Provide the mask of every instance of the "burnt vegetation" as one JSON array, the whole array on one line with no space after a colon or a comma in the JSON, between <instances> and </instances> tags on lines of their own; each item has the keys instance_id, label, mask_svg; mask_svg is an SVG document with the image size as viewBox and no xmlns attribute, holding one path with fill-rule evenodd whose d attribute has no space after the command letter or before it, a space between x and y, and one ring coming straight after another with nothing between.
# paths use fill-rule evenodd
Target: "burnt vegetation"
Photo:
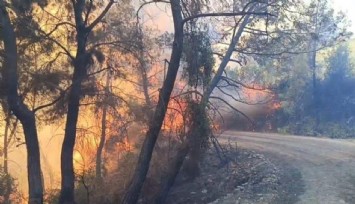
<instances>
[{"instance_id":1,"label":"burnt vegetation","mask_svg":"<svg viewBox=\"0 0 355 204\"><path fill-rule=\"evenodd\" d=\"M175 184L191 182L202 174L207 155L215 154L219 169L231 164L238 165L233 155L239 153L218 142L218 135L226 129L277 132L289 134L343 138L355 137L355 71L353 65L354 43L348 30L350 24L344 13L335 11L327 0L304 1L300 0L244 0L240 1L224 0L135 0L75 0L69 1L35 0L0 0L0 101L3 121L0 125L2 143L0 152L3 159L0 169L0 202L9 203L27 202L32 204L49 203L73 204L78 203L166 203ZM27 173L27 183L20 183L11 172L17 165L23 166ZM46 148L57 149L60 166L55 170L49 158L53 153L42 152ZM10 151L13 155L26 152L26 164L15 164L10 156ZM158 12L162 17L152 17L151 12ZM20 186L26 186L25 191L21 193ZM156 26L163 21L166 26ZM49 128L56 129L56 133L49 131Z\"/></svg>"}]
</instances>

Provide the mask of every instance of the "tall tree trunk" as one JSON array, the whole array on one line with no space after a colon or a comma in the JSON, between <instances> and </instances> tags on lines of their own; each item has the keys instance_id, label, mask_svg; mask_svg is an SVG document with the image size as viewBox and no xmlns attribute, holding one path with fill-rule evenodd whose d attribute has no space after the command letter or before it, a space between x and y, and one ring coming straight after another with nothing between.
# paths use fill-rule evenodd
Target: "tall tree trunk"
<instances>
[{"instance_id":1,"label":"tall tree trunk","mask_svg":"<svg viewBox=\"0 0 355 204\"><path fill-rule=\"evenodd\" d=\"M21 119L19 118L22 124L24 132L27 151L27 166L28 170L29 192L29 203L34 204L43 203L43 178L41 172L40 154L39 149L39 145L36 125L34 112L27 111L25 118Z\"/></svg>"},{"instance_id":2,"label":"tall tree trunk","mask_svg":"<svg viewBox=\"0 0 355 204\"><path fill-rule=\"evenodd\" d=\"M217 85L233 53L246 26L249 22L251 15L246 15L239 26L239 27L229 46L227 51L215 75L211 81L206 87L200 104L202 109L205 111L209 98L212 93L214 89ZM175 161L173 161L170 167L164 183L162 184L161 189L157 195L155 202L159 204L161 203L165 203L168 193L173 185L174 182L186 158L190 151L190 146L186 145L181 148L178 151ZM196 135L189 135L189 144L193 138L190 138ZM253 6L248 10L251 12L254 10L255 6ZM198 168L199 164L191 164ZM199 162L196 158L194 162ZM199 171L199 169L196 169L192 171ZM193 132L195 130L189 130Z\"/></svg>"},{"instance_id":3,"label":"tall tree trunk","mask_svg":"<svg viewBox=\"0 0 355 204\"><path fill-rule=\"evenodd\" d=\"M182 53L183 41L183 26L181 10L180 0L170 0L171 8L173 17L175 32L172 52L170 62L168 69L167 75L162 88L160 90L158 103L156 107L155 112L150 123L139 157L137 165L133 175L133 177L128 189L124 197L123 202L125 204L133 204L137 202L139 197L140 192L144 182L149 169L149 165L152 157L153 150L164 120L168 105L171 94L173 89L180 63Z\"/></svg>"},{"instance_id":4,"label":"tall tree trunk","mask_svg":"<svg viewBox=\"0 0 355 204\"><path fill-rule=\"evenodd\" d=\"M246 15L242 21L237 31L230 44L226 54L223 59L218 69L216 74L208 85L205 90L200 104L204 111L206 107L210 96L217 85L229 61L236 46L237 45L246 25L248 24L251 15ZM189 145L183 145L178 151L177 155L174 161L172 162L165 180L161 187L161 188L156 197L155 203L159 204L165 202L169 191L173 185L176 178L184 162L187 155L190 151ZM193 135L189 135L188 141L191 142ZM248 10L251 12L254 10L255 6L253 6ZM193 132L195 130L189 130Z\"/></svg>"},{"instance_id":5,"label":"tall tree trunk","mask_svg":"<svg viewBox=\"0 0 355 204\"><path fill-rule=\"evenodd\" d=\"M64 138L61 153L61 174L62 178L61 183L60 203L70 204L75 203L74 198L74 184L75 178L74 173L73 156L76 137L76 128L78 120L82 81L86 75L86 63L85 54L79 54L78 53L74 66L75 68L72 80L72 85L71 89L69 93L68 104L67 118L66 122ZM85 49L81 51L85 53Z\"/></svg>"},{"instance_id":6,"label":"tall tree trunk","mask_svg":"<svg viewBox=\"0 0 355 204\"><path fill-rule=\"evenodd\" d=\"M97 149L96 160L96 179L99 181L103 180L102 179L102 171L101 173L102 167L102 154L103 150L106 140L106 127L107 119L106 121L108 105L106 102L103 105L102 115L101 128L101 135L99 145ZM109 95L110 76L110 71L108 71L106 80L105 89L105 101L107 101L108 93Z\"/></svg>"},{"instance_id":7,"label":"tall tree trunk","mask_svg":"<svg viewBox=\"0 0 355 204\"><path fill-rule=\"evenodd\" d=\"M76 35L77 45L77 52L73 63L74 65L74 71L72 79L72 85L69 93L68 102L68 106L65 130L64 138L61 151L61 191L60 195L59 202L65 204L71 204L75 203L74 196L74 184L75 180L73 158L74 149L76 137L76 129L78 120L79 110L80 101L82 92L82 83L87 74L87 68L89 60L88 58L89 56L86 50L87 36L88 32L84 24L84 21L82 15L84 9L85 1L81 0L73 5L74 9L76 25L77 37Z\"/></svg>"},{"instance_id":8,"label":"tall tree trunk","mask_svg":"<svg viewBox=\"0 0 355 204\"><path fill-rule=\"evenodd\" d=\"M145 99L145 102L147 106L151 108L152 105L149 94L149 81L147 71L148 70L147 63L144 59L139 59L140 63L140 70L142 82L142 86ZM143 54L145 53L141 52L141 56L145 56Z\"/></svg>"},{"instance_id":9,"label":"tall tree trunk","mask_svg":"<svg viewBox=\"0 0 355 204\"><path fill-rule=\"evenodd\" d=\"M145 102L148 107L152 109L152 105L149 94L149 86L148 71L149 69L148 64L146 58L145 52L145 48L143 32L141 27L138 27L138 31L140 38L139 36L138 42L139 46L137 53L135 53L135 57L139 62L139 67L138 65L139 73L141 76L143 93L145 98Z\"/></svg>"},{"instance_id":10,"label":"tall tree trunk","mask_svg":"<svg viewBox=\"0 0 355 204\"><path fill-rule=\"evenodd\" d=\"M148 68L147 63L143 58L144 57L144 53L142 52L140 52L140 56L143 57L138 59L140 63L140 71L142 83L142 87L145 100L145 104L147 107L145 114L146 116L146 121L149 122L152 118L154 113L152 109L153 107L153 105L150 98L149 91L149 81L147 73Z\"/></svg>"},{"instance_id":11,"label":"tall tree trunk","mask_svg":"<svg viewBox=\"0 0 355 204\"><path fill-rule=\"evenodd\" d=\"M313 99L312 103L314 114L314 116L316 120L316 125L318 128L319 120L319 108L318 110L319 104L319 97L317 83L316 62L317 52L316 50L317 46L317 42L314 40L312 40L311 45L311 50L309 58L309 64L312 74L312 91Z\"/></svg>"},{"instance_id":12,"label":"tall tree trunk","mask_svg":"<svg viewBox=\"0 0 355 204\"><path fill-rule=\"evenodd\" d=\"M85 8L87 2L86 0L78 0L76 1L72 1L75 19L76 33L76 40L77 46L76 55L73 60L74 70L71 88L69 92L68 102L68 106L66 122L64 138L61 153L61 189L59 203L71 204L75 203L74 196L74 184L75 178L74 173L73 156L76 137L76 128L78 120L80 100L82 93L82 82L87 76L87 69L90 65L90 54L86 49L88 36L96 25L101 21L115 2L114 0L110 0L104 9L92 23L87 26L89 14L86 14L86 19L84 19ZM87 1L91 4L93 4L93 1Z\"/></svg>"},{"instance_id":13,"label":"tall tree trunk","mask_svg":"<svg viewBox=\"0 0 355 204\"><path fill-rule=\"evenodd\" d=\"M316 10L313 21L314 29L313 34L311 34L310 48L309 59L309 66L311 70L312 74L312 85L313 105L312 103L314 113L313 114L315 118L316 122L316 129L318 129L319 121L319 109L318 111L319 103L319 97L318 92L316 71L317 67L316 68L317 48L318 44L317 39L319 34L318 17L319 13L320 1L317 1Z\"/></svg>"},{"instance_id":14,"label":"tall tree trunk","mask_svg":"<svg viewBox=\"0 0 355 204\"><path fill-rule=\"evenodd\" d=\"M7 92L7 97L9 108L20 121L23 127L27 152L27 166L28 172L29 194L29 203L34 204L43 203L43 188L42 183L40 157L38 137L37 133L35 117L34 113L24 104L17 91L18 86L17 65L17 50L16 37L13 26L12 26L9 15L6 9L4 1L0 1L0 19L2 28L1 30L3 38L5 55L4 69L5 69L5 81Z\"/></svg>"}]
</instances>

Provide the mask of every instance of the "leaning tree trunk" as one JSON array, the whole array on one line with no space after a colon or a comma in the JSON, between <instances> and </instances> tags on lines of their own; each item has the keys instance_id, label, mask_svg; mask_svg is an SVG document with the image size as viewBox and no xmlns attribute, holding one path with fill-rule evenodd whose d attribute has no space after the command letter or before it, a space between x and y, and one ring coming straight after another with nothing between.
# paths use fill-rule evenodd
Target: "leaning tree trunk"
<instances>
[{"instance_id":1,"label":"leaning tree trunk","mask_svg":"<svg viewBox=\"0 0 355 204\"><path fill-rule=\"evenodd\" d=\"M4 63L5 79L7 98L9 108L12 112L20 121L23 127L27 152L27 166L28 172L29 194L29 203L34 204L43 203L43 190L41 172L39 145L34 112L29 110L29 108L24 104L17 91L18 86L17 65L17 46L15 32L10 20L10 18L5 6L5 2L0 1L0 9L1 32L3 39L4 45L5 59Z\"/></svg>"},{"instance_id":2,"label":"leaning tree trunk","mask_svg":"<svg viewBox=\"0 0 355 204\"><path fill-rule=\"evenodd\" d=\"M159 191L155 198L155 202L156 204L160 204L165 203L169 192L173 185L178 175L186 157L189 151L189 149L188 144L182 144L175 157L175 158L170 164L168 168L167 175L165 175L165 178L163 183L162 183Z\"/></svg>"},{"instance_id":3,"label":"leaning tree trunk","mask_svg":"<svg viewBox=\"0 0 355 204\"><path fill-rule=\"evenodd\" d=\"M178 174L184 164L184 169L189 168L189 177L192 178L198 173L199 169L194 166L191 169L191 160L193 165L200 163L194 161L189 158L189 160L185 160L186 156L189 155L189 157L194 156L196 157L192 159L199 159L199 156L205 149L207 141L211 132L208 119L206 115L205 110L200 104L191 102L188 109L189 117L188 132L184 141L180 148L178 150L176 155L169 165L167 173L164 177L164 182L160 185L160 190L155 197L155 203L165 203L167 197L170 190L173 185Z\"/></svg>"},{"instance_id":4,"label":"leaning tree trunk","mask_svg":"<svg viewBox=\"0 0 355 204\"><path fill-rule=\"evenodd\" d=\"M199 104L201 113L205 117L207 114L206 110L208 103L209 99L213 91L218 84L238 43L246 26L250 20L251 14L246 14L243 18L226 52L220 64L216 73L205 89L201 100ZM203 154L203 150L199 148L203 145L198 143L206 141L197 137L202 136L198 132L198 130L191 130L197 133L189 139L194 146L188 152L189 157L184 164L188 168L184 168L189 172L187 172L191 180L199 175L200 170L199 165L201 158ZM255 9L255 5L248 9L249 12L251 12ZM200 126L193 126L190 128L197 128ZM196 120L202 120L199 118L193 118Z\"/></svg>"},{"instance_id":5,"label":"leaning tree trunk","mask_svg":"<svg viewBox=\"0 0 355 204\"><path fill-rule=\"evenodd\" d=\"M209 84L204 91L203 96L201 101L201 105L205 107L207 106L208 102L213 91L216 87L220 81L223 74L235 50L244 31L245 26L246 27L250 20L251 14L247 14L247 15L242 18L244 18L239 26L237 31L230 44L229 45L225 55L224 56L218 68L216 73ZM256 6L252 6L248 11L249 12L253 12Z\"/></svg>"},{"instance_id":6,"label":"leaning tree trunk","mask_svg":"<svg viewBox=\"0 0 355 204\"><path fill-rule=\"evenodd\" d=\"M128 189L124 197L123 202L125 204L133 204L137 202L144 182L149 169L149 165L151 160L154 147L156 142L164 120L168 105L171 94L173 89L177 74L180 65L180 61L182 53L183 39L183 27L180 0L171 0L171 7L174 23L175 32L172 52L170 62L168 69L167 75L162 88L160 90L158 103L148 129L139 157L137 165L133 175L133 177Z\"/></svg>"},{"instance_id":7,"label":"leaning tree trunk","mask_svg":"<svg viewBox=\"0 0 355 204\"><path fill-rule=\"evenodd\" d=\"M222 75L229 61L236 46L237 45L242 34L251 17L251 14L247 14L242 21L225 55L220 65L216 74L213 78L211 82L207 85L200 103L199 105L203 114L207 114L206 111L207 104L211 94L219 82ZM176 178L181 168L184 163L186 156L192 152L190 145L186 145L179 149L176 157L169 168L168 174L166 176L165 182L161 186L161 188L156 197L155 203L164 203L166 200L169 191L173 185ZM190 144L191 143L195 135L189 133L188 138L189 142L186 143ZM199 160L195 158L195 159L191 161L196 163L191 165L198 168L198 162ZM190 131L195 132L197 127L192 125ZM251 12L256 8L253 6L247 11ZM199 172L199 168L191 171Z\"/></svg>"}]
</instances>

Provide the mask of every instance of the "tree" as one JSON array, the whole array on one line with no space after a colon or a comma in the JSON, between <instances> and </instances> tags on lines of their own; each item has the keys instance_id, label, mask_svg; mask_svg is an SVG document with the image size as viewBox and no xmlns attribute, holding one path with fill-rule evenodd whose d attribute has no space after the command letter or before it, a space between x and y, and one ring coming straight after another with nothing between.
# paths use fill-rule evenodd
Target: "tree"
<instances>
[{"instance_id":1,"label":"tree","mask_svg":"<svg viewBox=\"0 0 355 204\"><path fill-rule=\"evenodd\" d=\"M205 13L201 13L193 14L183 19L182 13L183 13L182 7L187 5L183 3L191 3L178 0L172 0L170 3L174 26L174 39L171 56L165 80L159 94L158 104L156 106L154 114L150 121L147 133L142 147L134 174L128 190L123 200L123 203L136 203L138 199L140 191L142 187L148 171L152 153L162 125L173 88L179 67L183 49L184 27L183 27L186 22L202 17L215 16L244 16L252 13L256 15L265 15L265 12L251 12L247 10L243 10L239 12ZM193 1L191 2L197 6L202 5L207 2L201 1Z\"/></svg>"},{"instance_id":2,"label":"tree","mask_svg":"<svg viewBox=\"0 0 355 204\"><path fill-rule=\"evenodd\" d=\"M307 30L309 34L309 66L312 72L313 102L314 114L316 118L317 123L319 123L319 105L320 101L319 91L317 85L317 54L320 48L335 45L341 40L342 40L350 34L346 31L346 27L348 23L347 20L341 12L334 16L334 10L329 7L328 0L313 0L310 4L307 11L309 19L309 25Z\"/></svg>"},{"instance_id":3,"label":"tree","mask_svg":"<svg viewBox=\"0 0 355 204\"><path fill-rule=\"evenodd\" d=\"M5 204L10 204L13 202L17 202L12 198L11 200L10 197L11 195L16 196L20 196L15 194L19 194L17 187L16 181L10 174L5 172L2 166L0 166L0 201Z\"/></svg>"},{"instance_id":4,"label":"tree","mask_svg":"<svg viewBox=\"0 0 355 204\"><path fill-rule=\"evenodd\" d=\"M72 80L71 88L68 95L68 106L66 120L64 140L63 142L61 154L61 176L62 180L61 184L60 203L75 203L74 198L74 184L75 178L74 174L73 157L76 134L76 129L78 118L80 100L82 96L82 84L87 75L88 69L91 65L92 57L96 54L95 50L87 50L88 37L93 30L101 21L114 3L114 1L110 0L99 15L89 24L89 19L94 3L93 1L77 0L79 1L72 1L72 6L75 18L76 42L76 55L71 57L74 69Z\"/></svg>"},{"instance_id":5,"label":"tree","mask_svg":"<svg viewBox=\"0 0 355 204\"><path fill-rule=\"evenodd\" d=\"M233 4L233 9L232 13L239 13L235 10L241 10L240 15L235 16L232 22L232 31L224 33L221 38L221 42L226 41L227 46L224 48L225 52L209 51L210 54L213 53L220 57L220 62L217 66L217 70L213 73L207 74L203 79L204 81L202 91L200 94L201 99L197 101L199 109L203 110L203 114L200 114L202 118L207 118L207 113L211 99L216 99L221 101L239 113L248 118L245 114L235 108L222 98L216 96L212 96L214 90L217 88L225 94L225 92L218 86L227 87L220 82L225 83L229 86L233 86L237 88L242 87L248 87L241 83L229 78L227 76L223 76L226 71L227 65L231 62L241 64L239 60L232 59L236 51L237 53L246 49L247 48L237 48L241 45L247 29L256 30L252 27L265 18L265 29L268 30L268 23L276 21L272 18L273 12L277 13L278 9L282 9L283 5L273 4L269 2L258 2L248 1L246 2ZM208 141L208 133L213 130L206 131L202 131L204 135L200 135L196 129L191 131L195 133L193 136L190 140L191 143L189 153L189 165L196 169L191 172L198 172L200 159L203 154L200 149L206 141L206 139L196 139L207 137ZM242 99L237 99L233 95L229 95L233 100L242 101ZM190 66L190 69L195 69L200 67L198 66ZM204 125L208 125L208 120L206 120ZM192 129L201 126L191 126ZM211 45L209 45L207 49L211 49ZM224 37L229 34L229 38ZM259 48L254 50L260 50Z\"/></svg>"},{"instance_id":6,"label":"tree","mask_svg":"<svg viewBox=\"0 0 355 204\"><path fill-rule=\"evenodd\" d=\"M6 91L6 95L10 111L19 119L22 125L25 137L27 152L29 192L29 203L43 203L43 190L41 172L40 156L38 138L35 115L23 101L18 93L18 57L16 36L12 22L5 3L4 1L0 1L0 19L2 28L1 32L3 37L5 58L4 59L4 74ZM27 9L31 7L31 1L27 4L19 4L17 9Z\"/></svg>"},{"instance_id":7,"label":"tree","mask_svg":"<svg viewBox=\"0 0 355 204\"><path fill-rule=\"evenodd\" d=\"M244 68L247 60L253 58L257 60L258 56L268 56L271 58L286 58L290 55L294 55L304 52L304 47L306 38L304 32L298 26L297 16L303 14L291 10L299 8L299 1L285 1L263 2L265 1L255 2L251 1L237 4L233 6L233 12L239 8L245 12L238 18L235 17L232 31L223 33L221 39L222 42L226 41L224 45L228 45L224 48L225 52L213 52L222 59L216 71L212 75L206 74L205 76L197 74L202 70L201 67L205 67L202 62L196 66L199 61L199 54L204 53L196 49L197 46L190 42L192 46L191 52L195 54L191 59L187 58L188 74L188 83L194 82L195 87L202 84L198 84L199 76L204 82L202 88L198 90L203 90L197 98L201 97L199 104L203 110L207 111L211 99L218 100L224 103L239 114L249 118L243 112L234 107L226 100L216 95L212 95L216 88L232 100L248 104L252 103L246 99L240 98L239 93L228 94L224 89L228 87L235 90L250 89L260 91L268 89L264 88L257 88L242 81L233 79L225 74L229 64L238 64ZM195 147L201 147L204 140L197 140L200 136L197 131L193 131L196 138L188 140L190 141L189 159L194 158L194 167L198 168L199 158L194 156L199 148ZM289 26L289 19L295 19L295 24ZM182 164L181 159L177 158L177 164ZM190 27L197 27L195 21ZM203 62L208 62L206 55ZM216 13L215 16L223 16L223 15ZM230 33L230 38L224 37ZM186 13L191 14L195 13L191 11ZM187 154L179 154L183 157ZM191 54L186 56L191 58ZM193 144L195 140L198 144ZM185 152L184 147L181 152ZM200 17L205 16L201 13Z\"/></svg>"},{"instance_id":8,"label":"tree","mask_svg":"<svg viewBox=\"0 0 355 204\"><path fill-rule=\"evenodd\" d=\"M102 170L101 172L102 166L102 155L104 147L106 141L107 121L107 116L108 106L107 102L105 103L109 98L110 85L111 81L111 74L109 70L107 73L105 85L104 90L104 103L102 109L101 128L101 134L98 149L97 147L96 160L96 177L98 181L101 181L102 177Z\"/></svg>"},{"instance_id":9,"label":"tree","mask_svg":"<svg viewBox=\"0 0 355 204\"><path fill-rule=\"evenodd\" d=\"M183 26L181 10L180 0L171 0L170 4L173 17L175 34L174 35L174 39L172 52L165 81L161 89L160 90L158 102L156 106L154 114L152 118L149 123L149 127L140 153L138 161L132 180L130 184L127 192L122 202L126 204L137 203L139 195L148 171L150 162L155 144L162 126L170 96L172 92L179 67L182 53L183 43Z\"/></svg>"},{"instance_id":10,"label":"tree","mask_svg":"<svg viewBox=\"0 0 355 204\"><path fill-rule=\"evenodd\" d=\"M354 98L355 94L352 87L354 86L354 77L352 71L352 66L348 48L344 44L328 50L328 55L323 62L318 62L323 68L316 82L318 87L319 101L317 105L319 109L318 116L320 117L317 119L313 111L313 105L312 72L309 72L309 68L306 60L308 54L295 57L288 64L291 68L289 74L281 80L277 93L282 105L277 115L279 120L278 125L281 131L294 134L316 136L320 135L338 138L353 137L353 128Z\"/></svg>"},{"instance_id":11,"label":"tree","mask_svg":"<svg viewBox=\"0 0 355 204\"><path fill-rule=\"evenodd\" d=\"M345 124L350 125L352 124L352 118L355 112L354 107L355 92L353 88L354 84L354 77L352 73L353 64L351 64L350 53L348 48L346 45L342 45L337 47L327 60L328 64L328 69L324 81L320 81L319 84L321 103L319 104L321 111L320 110L321 122L332 122Z\"/></svg>"},{"instance_id":12,"label":"tree","mask_svg":"<svg viewBox=\"0 0 355 204\"><path fill-rule=\"evenodd\" d=\"M12 185L11 182L9 171L8 162L9 164L9 155L8 157L9 150L11 146L14 142L14 138L16 133L17 128L18 120L13 120L10 113L9 114L8 108L6 102L2 102L2 109L6 111L4 111L5 120L4 135L3 134L4 139L2 152L3 152L3 168L2 168L4 175L8 175L8 177L5 177L5 181L6 186L10 187ZM11 189L7 188L5 188L4 195L4 202L9 204L10 200Z\"/></svg>"}]
</instances>

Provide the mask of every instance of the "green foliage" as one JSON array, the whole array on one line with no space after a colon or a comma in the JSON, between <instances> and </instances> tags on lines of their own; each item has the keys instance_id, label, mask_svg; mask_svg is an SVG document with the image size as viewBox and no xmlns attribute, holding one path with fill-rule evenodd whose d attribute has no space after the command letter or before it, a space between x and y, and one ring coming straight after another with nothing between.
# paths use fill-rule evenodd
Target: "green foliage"
<instances>
[{"instance_id":1,"label":"green foliage","mask_svg":"<svg viewBox=\"0 0 355 204\"><path fill-rule=\"evenodd\" d=\"M300 121L292 123L291 123L278 129L278 132L284 134L292 134L308 136L326 136L332 138L354 138L355 136L355 128L346 124L334 122L325 122L318 125L316 124L316 120L310 117L308 117Z\"/></svg>"},{"instance_id":2,"label":"green foliage","mask_svg":"<svg viewBox=\"0 0 355 204\"><path fill-rule=\"evenodd\" d=\"M320 109L323 109L321 117L322 116L323 120L328 121L345 122L351 118L355 113L355 92L354 88L355 84L355 77L351 75L352 66L349 55L349 49L345 46L339 46L331 55L328 60L329 67L328 72L325 79L320 84Z\"/></svg>"},{"instance_id":3,"label":"green foliage","mask_svg":"<svg viewBox=\"0 0 355 204\"><path fill-rule=\"evenodd\" d=\"M333 122L329 122L327 123L321 124L320 128L318 128L322 130L322 135L328 136L332 138L354 138L355 136L355 128L352 126L347 125L349 124L337 123Z\"/></svg>"},{"instance_id":4,"label":"green foliage","mask_svg":"<svg viewBox=\"0 0 355 204\"><path fill-rule=\"evenodd\" d=\"M16 188L18 187L16 181L10 174L6 174L2 166L0 166L0 197L4 198L6 197L10 198L10 203L19 203L16 201L11 199L10 197L15 198L13 197L17 197L16 199L20 198L18 189ZM0 200L1 202L1 198Z\"/></svg>"},{"instance_id":5,"label":"green foliage","mask_svg":"<svg viewBox=\"0 0 355 204\"><path fill-rule=\"evenodd\" d=\"M92 200L92 195L95 188L96 188L100 185L97 180L95 176L95 172L93 169L89 169L89 170L82 172L81 173L76 175L76 184L75 188L76 200L77 203L90 203L91 198Z\"/></svg>"},{"instance_id":6,"label":"green foliage","mask_svg":"<svg viewBox=\"0 0 355 204\"><path fill-rule=\"evenodd\" d=\"M44 203L52 204L53 203L59 203L59 198L60 190L56 189L52 190L50 190L45 192L44 201Z\"/></svg>"},{"instance_id":7,"label":"green foliage","mask_svg":"<svg viewBox=\"0 0 355 204\"><path fill-rule=\"evenodd\" d=\"M293 121L291 122L287 125L278 129L279 132L282 133L289 133L299 135L312 136L316 136L320 134L316 131L317 127L315 119L310 117L306 117L298 121Z\"/></svg>"},{"instance_id":8,"label":"green foliage","mask_svg":"<svg viewBox=\"0 0 355 204\"><path fill-rule=\"evenodd\" d=\"M210 81L213 67L215 63L215 61L213 57L213 53L210 40L207 32L197 31L193 31L186 35L184 41L183 58L186 63L184 67L184 77L188 79L189 85L196 87L200 85L205 85Z\"/></svg>"},{"instance_id":9,"label":"green foliage","mask_svg":"<svg viewBox=\"0 0 355 204\"><path fill-rule=\"evenodd\" d=\"M129 101L127 105L128 105L129 111L134 117L136 122L142 122L143 124L148 122L149 120L149 116L151 113L152 115L151 110L149 106L148 108L146 104L140 104L139 102L132 100L130 101Z\"/></svg>"},{"instance_id":10,"label":"green foliage","mask_svg":"<svg viewBox=\"0 0 355 204\"><path fill-rule=\"evenodd\" d=\"M11 0L11 1L13 8L20 12L25 12L31 9L32 3L36 3L40 6L43 7L47 5L48 1L46 0Z\"/></svg>"},{"instance_id":11,"label":"green foliage","mask_svg":"<svg viewBox=\"0 0 355 204\"><path fill-rule=\"evenodd\" d=\"M355 78L352 72L353 69L348 48L345 46L339 46L332 52L326 61L327 65L327 69L324 78L318 78L316 82L317 86L317 95L318 99L317 110L318 120L315 114L313 102L313 89L311 79L306 72L299 72L301 69L294 69L290 77L286 81L282 88L279 89L279 98L284 101L282 104L282 108L278 113L280 130L278 131L295 134L319 136L318 135L328 136L334 138L346 138L355 136L353 127L355 123L353 117L355 114ZM292 75L298 70L297 75Z\"/></svg>"},{"instance_id":12,"label":"green foliage","mask_svg":"<svg viewBox=\"0 0 355 204\"><path fill-rule=\"evenodd\" d=\"M284 73L287 76L283 76L281 81L278 85L277 90L278 97L281 102L282 109L282 113L278 114L286 114L290 116L294 120L300 120L307 115L306 113L311 105L312 90L311 83L312 78L307 63L307 59L306 55L301 55L293 58L293 60L288 61L288 64L281 64L285 68Z\"/></svg>"},{"instance_id":13,"label":"green foliage","mask_svg":"<svg viewBox=\"0 0 355 204\"><path fill-rule=\"evenodd\" d=\"M189 102L189 103L186 111L189 113L190 117L189 122L190 130L189 134L191 141L191 142L190 146L194 149L205 149L209 146L208 142L211 135L212 134L211 125L204 106L200 104L193 101Z\"/></svg>"},{"instance_id":14,"label":"green foliage","mask_svg":"<svg viewBox=\"0 0 355 204\"><path fill-rule=\"evenodd\" d=\"M50 94L59 94L59 88L61 83L63 79L68 78L68 74L64 72L59 70L55 70L51 71L47 69L43 70L41 70L37 71L31 75L28 86L33 94L43 94L41 95Z\"/></svg>"},{"instance_id":15,"label":"green foliage","mask_svg":"<svg viewBox=\"0 0 355 204\"><path fill-rule=\"evenodd\" d=\"M350 77L351 75L352 64L350 58L350 51L347 45L340 45L330 56L328 60L329 67L328 72L328 77L327 75L328 80L343 80L346 78Z\"/></svg>"},{"instance_id":16,"label":"green foliage","mask_svg":"<svg viewBox=\"0 0 355 204\"><path fill-rule=\"evenodd\" d=\"M76 202L79 203L90 203L90 199L93 199L93 190L100 184L98 184L93 170L87 170L89 171L84 171L78 174L76 174L75 193L76 197ZM54 189L46 192L44 198L46 203L52 204L53 203L59 203L59 200L60 190L56 189Z\"/></svg>"},{"instance_id":17,"label":"green foliage","mask_svg":"<svg viewBox=\"0 0 355 204\"><path fill-rule=\"evenodd\" d=\"M200 169L199 164L203 157L205 152L209 146L209 139L212 133L211 126L209 119L206 112L205 106L198 103L194 101L189 101L188 103L187 112L189 116L188 119L188 124L189 130L187 134L187 139L189 147L188 159L184 162L183 171L189 179L193 179L197 177L200 173Z\"/></svg>"}]
</instances>

